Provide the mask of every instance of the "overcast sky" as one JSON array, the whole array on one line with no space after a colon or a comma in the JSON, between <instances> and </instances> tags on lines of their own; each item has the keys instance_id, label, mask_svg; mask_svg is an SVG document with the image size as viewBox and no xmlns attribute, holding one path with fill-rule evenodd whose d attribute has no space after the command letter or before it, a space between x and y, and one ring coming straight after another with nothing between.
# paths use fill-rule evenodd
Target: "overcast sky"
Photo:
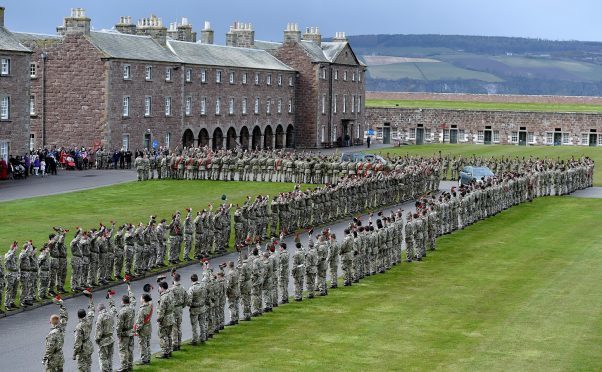
<instances>
[{"instance_id":1,"label":"overcast sky","mask_svg":"<svg viewBox=\"0 0 602 372\"><path fill-rule=\"evenodd\" d=\"M282 37L282 31L288 22L297 22L303 30L306 26L319 26L323 36L331 36L338 31L345 31L348 35L371 34L450 34L533 37L560 40L579 40L602 41L602 0L367 0L305 0L299 1L277 0L57 0L0 0L0 4L6 7L5 24L11 30L54 34L56 26L62 24L62 18L69 14L71 7L84 7L95 29L111 28L122 15L129 15L135 20L154 13L167 24L181 17L188 17L195 30L199 31L205 19L211 21L218 42L223 43L224 35L232 21L250 22L254 25L257 39L279 41Z\"/></svg>"}]
</instances>

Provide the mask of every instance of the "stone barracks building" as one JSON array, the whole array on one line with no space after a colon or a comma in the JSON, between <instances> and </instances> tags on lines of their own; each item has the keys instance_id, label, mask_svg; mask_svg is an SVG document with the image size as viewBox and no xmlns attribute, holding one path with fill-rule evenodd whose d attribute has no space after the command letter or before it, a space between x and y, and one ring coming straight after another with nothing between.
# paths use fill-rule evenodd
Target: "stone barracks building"
<instances>
[{"instance_id":1,"label":"stone barracks building","mask_svg":"<svg viewBox=\"0 0 602 372\"><path fill-rule=\"evenodd\" d=\"M283 43L257 42L252 25L235 22L227 33L225 46L214 45L214 32L206 21L198 42L196 33L186 19L165 27L159 18L153 16L132 23L131 17L122 17L113 30L94 31L83 9L76 7L57 30L57 35L10 33L1 28L0 41L2 59L10 55L15 75L6 79L28 93L4 93L5 77L1 76L3 95L11 95L11 127L28 128L24 121L31 120L30 132L24 131L32 148L47 146L103 146L110 150L122 148L133 150L155 146L174 148L179 146L208 145L214 148L278 148L289 147L320 148L362 142L364 128L364 66L356 57L342 32L330 42L323 42L317 28L311 28L302 36L296 25L290 24L285 31ZM13 150L22 149L25 143L19 143ZM5 132L0 131L1 142Z\"/></svg>"}]
</instances>

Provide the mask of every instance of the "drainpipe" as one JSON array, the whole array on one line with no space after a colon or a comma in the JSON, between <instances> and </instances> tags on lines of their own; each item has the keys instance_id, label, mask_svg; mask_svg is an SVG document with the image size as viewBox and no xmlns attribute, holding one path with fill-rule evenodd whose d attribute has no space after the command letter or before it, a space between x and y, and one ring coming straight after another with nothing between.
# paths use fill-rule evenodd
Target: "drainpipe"
<instances>
[{"instance_id":1,"label":"drainpipe","mask_svg":"<svg viewBox=\"0 0 602 372\"><path fill-rule=\"evenodd\" d=\"M42 114L42 148L46 147L46 117L45 113L46 109L46 67L47 53L43 51L40 56L42 61L42 111L41 116Z\"/></svg>"}]
</instances>

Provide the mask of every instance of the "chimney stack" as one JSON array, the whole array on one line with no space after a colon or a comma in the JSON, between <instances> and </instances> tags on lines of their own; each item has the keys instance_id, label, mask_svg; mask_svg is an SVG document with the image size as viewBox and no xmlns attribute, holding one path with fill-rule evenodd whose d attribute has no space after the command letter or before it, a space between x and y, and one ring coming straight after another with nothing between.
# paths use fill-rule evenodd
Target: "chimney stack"
<instances>
[{"instance_id":1,"label":"chimney stack","mask_svg":"<svg viewBox=\"0 0 602 372\"><path fill-rule=\"evenodd\" d=\"M148 18L143 18L139 20L137 26L136 30L138 35L143 35L150 36L157 41L160 45L165 46L166 44L167 32L167 28L163 26L162 20L154 15L152 15Z\"/></svg>"},{"instance_id":2,"label":"chimney stack","mask_svg":"<svg viewBox=\"0 0 602 372\"><path fill-rule=\"evenodd\" d=\"M319 27L307 27L305 32L303 35L303 40L307 41L311 41L316 43L319 45L321 45L322 40L320 32Z\"/></svg>"},{"instance_id":3,"label":"chimney stack","mask_svg":"<svg viewBox=\"0 0 602 372\"><path fill-rule=\"evenodd\" d=\"M336 31L335 36L333 39L334 42L347 42L347 40L345 32L337 32Z\"/></svg>"},{"instance_id":4,"label":"chimney stack","mask_svg":"<svg viewBox=\"0 0 602 372\"><path fill-rule=\"evenodd\" d=\"M61 35L72 34L81 34L88 35L90 34L91 20L90 18L86 17L85 9L81 8L72 8L70 17L64 17L64 25L57 27L57 33Z\"/></svg>"},{"instance_id":5,"label":"chimney stack","mask_svg":"<svg viewBox=\"0 0 602 372\"><path fill-rule=\"evenodd\" d=\"M284 31L284 43L295 43L301 41L301 33L299 30L298 24L294 23L288 23L286 28Z\"/></svg>"},{"instance_id":6,"label":"chimney stack","mask_svg":"<svg viewBox=\"0 0 602 372\"><path fill-rule=\"evenodd\" d=\"M167 32L167 36L175 40L191 42L196 42L196 32L192 32L192 25L189 24L188 18L183 17L179 25L178 22L170 23L170 26Z\"/></svg>"},{"instance_id":7,"label":"chimney stack","mask_svg":"<svg viewBox=\"0 0 602 372\"><path fill-rule=\"evenodd\" d=\"M205 21L203 29L201 31L201 43L206 44L213 44L214 42L214 32L211 28L211 25L209 21Z\"/></svg>"},{"instance_id":8,"label":"chimney stack","mask_svg":"<svg viewBox=\"0 0 602 372\"><path fill-rule=\"evenodd\" d=\"M229 46L245 48L254 48L254 39L255 33L251 23L244 23L234 22L229 31L226 35L226 45Z\"/></svg>"},{"instance_id":9,"label":"chimney stack","mask_svg":"<svg viewBox=\"0 0 602 372\"><path fill-rule=\"evenodd\" d=\"M124 34L128 34L135 35L136 33L136 25L132 23L132 18L129 16L124 16L120 17L119 23L115 25L115 29L119 32Z\"/></svg>"},{"instance_id":10,"label":"chimney stack","mask_svg":"<svg viewBox=\"0 0 602 372\"><path fill-rule=\"evenodd\" d=\"M5 23L4 24L5 8L1 6L0 7L0 27L4 27Z\"/></svg>"}]
</instances>

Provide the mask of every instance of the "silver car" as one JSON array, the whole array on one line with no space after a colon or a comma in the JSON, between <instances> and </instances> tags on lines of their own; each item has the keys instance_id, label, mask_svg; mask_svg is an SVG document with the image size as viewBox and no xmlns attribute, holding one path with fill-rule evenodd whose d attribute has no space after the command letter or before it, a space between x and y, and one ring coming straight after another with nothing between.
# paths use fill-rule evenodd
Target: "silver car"
<instances>
[{"instance_id":1,"label":"silver car","mask_svg":"<svg viewBox=\"0 0 602 372\"><path fill-rule=\"evenodd\" d=\"M458 182L458 186L467 185L473 182L482 182L482 179L489 177L493 177L494 173L487 167L465 166L460 173L460 177Z\"/></svg>"}]
</instances>

